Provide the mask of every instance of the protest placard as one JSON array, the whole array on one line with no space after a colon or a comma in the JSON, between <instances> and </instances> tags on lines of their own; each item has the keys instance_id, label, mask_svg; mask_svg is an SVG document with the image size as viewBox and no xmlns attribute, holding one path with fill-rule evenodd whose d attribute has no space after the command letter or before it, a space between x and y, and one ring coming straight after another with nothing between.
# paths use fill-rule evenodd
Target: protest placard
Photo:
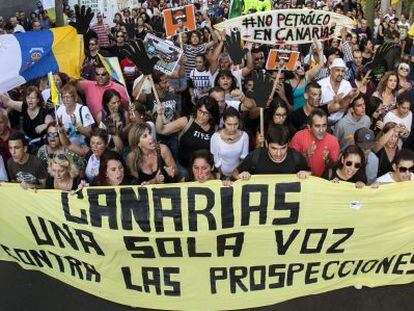
<instances>
[{"instance_id":1,"label":"protest placard","mask_svg":"<svg viewBox=\"0 0 414 311\"><path fill-rule=\"evenodd\" d=\"M170 76L175 69L182 55L183 50L175 46L171 43L155 36L151 34L147 34L144 41L147 53L150 58L157 57L160 59L155 65L154 69L158 70Z\"/></svg>"},{"instance_id":2,"label":"protest placard","mask_svg":"<svg viewBox=\"0 0 414 311\"><path fill-rule=\"evenodd\" d=\"M293 71L294 69L300 53L296 51L270 49L266 64L266 69L269 70L275 70L279 68L279 64L281 59L283 59L284 67L285 70Z\"/></svg>"},{"instance_id":3,"label":"protest placard","mask_svg":"<svg viewBox=\"0 0 414 311\"><path fill-rule=\"evenodd\" d=\"M213 26L220 31L225 29L228 33L234 28L240 29L241 33L241 39L252 42L262 44L299 44L310 43L314 40L327 40L340 36L340 31L343 27L354 28L354 23L351 19L343 15L327 11L319 10L297 9L286 9L255 13L227 20Z\"/></svg>"},{"instance_id":4,"label":"protest placard","mask_svg":"<svg viewBox=\"0 0 414 311\"><path fill-rule=\"evenodd\" d=\"M0 260L16 262L25 269L37 270L91 294L119 303L136 307L173 310L228 310L249 308L272 304L290 299L355 285L374 286L409 283L414 281L414 243L413 236L414 218L412 203L414 199L413 182L396 183L382 186L380 190L371 188L355 189L355 184L343 182L339 184L313 177L300 182L295 175L253 176L249 182L236 181L232 187L223 187L220 181L163 185L84 188L75 195L56 190L25 191L17 184L1 184L0 189Z\"/></svg>"},{"instance_id":5,"label":"protest placard","mask_svg":"<svg viewBox=\"0 0 414 311\"><path fill-rule=\"evenodd\" d=\"M177 8L167 9L163 11L164 23L165 28L167 37L170 37L185 32L192 31L196 29L195 17L194 6L192 5L187 5Z\"/></svg>"}]
</instances>

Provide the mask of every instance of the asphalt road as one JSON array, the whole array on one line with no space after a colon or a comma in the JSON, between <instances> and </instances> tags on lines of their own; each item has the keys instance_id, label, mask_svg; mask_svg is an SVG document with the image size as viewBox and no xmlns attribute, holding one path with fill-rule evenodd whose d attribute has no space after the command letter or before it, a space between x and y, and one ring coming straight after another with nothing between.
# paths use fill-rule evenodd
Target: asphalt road
<instances>
[{"instance_id":1,"label":"asphalt road","mask_svg":"<svg viewBox=\"0 0 414 311\"><path fill-rule=\"evenodd\" d=\"M103 311L147 310L138 308L132 308L113 303L88 294L49 277L39 272L25 271L16 264L12 263L0 262L0 311ZM390 311L414 311L414 283L402 286L390 286L357 290L352 287L334 291L328 293L300 298L274 305L249 310L284 311L332 310L339 311L346 310L357 311L361 310Z\"/></svg>"}]
</instances>

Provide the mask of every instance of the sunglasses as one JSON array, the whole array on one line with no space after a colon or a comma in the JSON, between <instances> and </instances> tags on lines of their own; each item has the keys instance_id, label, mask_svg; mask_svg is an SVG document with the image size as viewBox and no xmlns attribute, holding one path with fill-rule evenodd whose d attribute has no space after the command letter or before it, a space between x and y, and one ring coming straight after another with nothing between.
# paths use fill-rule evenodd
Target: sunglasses
<instances>
[{"instance_id":1,"label":"sunglasses","mask_svg":"<svg viewBox=\"0 0 414 311\"><path fill-rule=\"evenodd\" d=\"M399 69L403 71L409 72L410 70L410 68L406 67L400 67Z\"/></svg>"},{"instance_id":2,"label":"sunglasses","mask_svg":"<svg viewBox=\"0 0 414 311\"><path fill-rule=\"evenodd\" d=\"M408 170L411 174L412 173L414 172L414 166L412 167L408 167L410 168L404 167L399 167L398 170L400 173L406 173Z\"/></svg>"},{"instance_id":3,"label":"sunglasses","mask_svg":"<svg viewBox=\"0 0 414 311\"><path fill-rule=\"evenodd\" d=\"M106 76L107 75L106 71L105 73L99 73L95 72L95 75L98 76Z\"/></svg>"},{"instance_id":4,"label":"sunglasses","mask_svg":"<svg viewBox=\"0 0 414 311\"><path fill-rule=\"evenodd\" d=\"M355 163L351 161L346 161L345 164L345 166L349 167L353 166L355 169L359 169L361 167L361 163Z\"/></svg>"},{"instance_id":5,"label":"sunglasses","mask_svg":"<svg viewBox=\"0 0 414 311\"><path fill-rule=\"evenodd\" d=\"M287 114L281 114L277 113L273 116L283 118L287 117Z\"/></svg>"},{"instance_id":6,"label":"sunglasses","mask_svg":"<svg viewBox=\"0 0 414 311\"><path fill-rule=\"evenodd\" d=\"M49 132L48 134L47 132L47 137L51 138L55 138L58 137L59 133L58 135L58 132Z\"/></svg>"}]
</instances>

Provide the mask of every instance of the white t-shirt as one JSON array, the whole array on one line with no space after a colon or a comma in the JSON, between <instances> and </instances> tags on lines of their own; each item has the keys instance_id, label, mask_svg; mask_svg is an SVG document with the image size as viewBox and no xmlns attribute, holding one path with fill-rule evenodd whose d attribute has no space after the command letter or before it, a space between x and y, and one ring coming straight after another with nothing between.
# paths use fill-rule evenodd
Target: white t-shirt
<instances>
[{"instance_id":1,"label":"white t-shirt","mask_svg":"<svg viewBox=\"0 0 414 311\"><path fill-rule=\"evenodd\" d=\"M411 131L412 121L412 112L410 111L406 117L402 118L401 118L396 115L391 111L389 111L385 116L383 120L384 125L389 122L394 122L397 124L401 124L405 126L409 132Z\"/></svg>"},{"instance_id":2,"label":"white t-shirt","mask_svg":"<svg viewBox=\"0 0 414 311\"><path fill-rule=\"evenodd\" d=\"M72 122L69 114L67 114L65 106L61 105L57 110L57 117L61 118L65 130L67 135L72 143L79 145L85 145L85 136L78 133L75 126ZM75 109L74 113L77 123L82 127L86 127L94 124L95 122L89 109L87 106L84 106L77 103Z\"/></svg>"},{"instance_id":3,"label":"white t-shirt","mask_svg":"<svg viewBox=\"0 0 414 311\"><path fill-rule=\"evenodd\" d=\"M390 183L397 182L392 178L391 173L392 172L389 172L377 178L376 182L380 183L381 184L386 183ZM410 180L414 180L414 175L412 172Z\"/></svg>"},{"instance_id":4,"label":"white t-shirt","mask_svg":"<svg viewBox=\"0 0 414 311\"><path fill-rule=\"evenodd\" d=\"M147 95L150 94L151 94L152 90L151 83L149 79L146 79L146 80L143 84L142 92ZM145 75L139 75L134 81L133 86L133 90L136 86L141 80L144 76Z\"/></svg>"},{"instance_id":5,"label":"white t-shirt","mask_svg":"<svg viewBox=\"0 0 414 311\"><path fill-rule=\"evenodd\" d=\"M249 151L249 138L246 132L242 132L242 136L236 143L230 144L222 140L218 131L211 136L210 150L214 157L215 167L217 168L221 168L222 173L226 176L230 176L240 163L247 155Z\"/></svg>"},{"instance_id":6,"label":"white t-shirt","mask_svg":"<svg viewBox=\"0 0 414 311\"><path fill-rule=\"evenodd\" d=\"M100 163L100 159L98 159L93 153L89 158L87 165L85 169L85 174L87 178L88 182L92 182L98 175L99 173Z\"/></svg>"},{"instance_id":7,"label":"white t-shirt","mask_svg":"<svg viewBox=\"0 0 414 311\"><path fill-rule=\"evenodd\" d=\"M189 79L190 78L193 84L194 94L196 98L200 98L204 96L207 96L209 91L212 87L214 82L210 70L198 71L197 69L193 69L190 73Z\"/></svg>"},{"instance_id":8,"label":"white t-shirt","mask_svg":"<svg viewBox=\"0 0 414 311\"><path fill-rule=\"evenodd\" d=\"M317 82L321 87L321 100L319 104L324 105L328 103L333 100L335 95L343 93L343 97L352 91L352 87L349 81L343 79L341 82L337 93L335 93L332 87L330 80L330 76L329 76ZM328 120L330 124L334 124L342 118L346 110L340 110L330 114Z\"/></svg>"}]
</instances>

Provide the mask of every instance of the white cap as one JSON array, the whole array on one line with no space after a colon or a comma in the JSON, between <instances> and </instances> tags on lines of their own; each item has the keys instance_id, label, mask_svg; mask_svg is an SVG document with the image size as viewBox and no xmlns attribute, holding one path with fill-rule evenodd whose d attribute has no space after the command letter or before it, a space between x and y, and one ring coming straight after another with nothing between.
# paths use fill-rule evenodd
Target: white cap
<instances>
[{"instance_id":1,"label":"white cap","mask_svg":"<svg viewBox=\"0 0 414 311\"><path fill-rule=\"evenodd\" d=\"M330 65L329 69L336 68L343 68L347 69L347 67L345 63L342 58L335 58L331 65Z\"/></svg>"}]
</instances>

